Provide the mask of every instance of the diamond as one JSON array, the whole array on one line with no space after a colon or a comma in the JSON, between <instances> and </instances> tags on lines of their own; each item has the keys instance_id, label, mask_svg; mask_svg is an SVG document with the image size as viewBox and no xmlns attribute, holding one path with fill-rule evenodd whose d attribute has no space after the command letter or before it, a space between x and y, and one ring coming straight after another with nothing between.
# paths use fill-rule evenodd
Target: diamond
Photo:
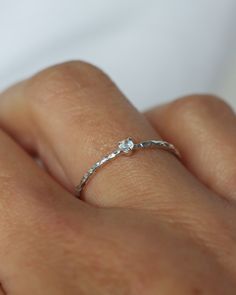
<instances>
[{"instance_id":1,"label":"diamond","mask_svg":"<svg viewBox=\"0 0 236 295\"><path fill-rule=\"evenodd\" d=\"M119 146L119 149L125 153L129 153L134 147L134 143L132 139L130 138L126 138L128 139L122 140L123 141L119 142L118 148Z\"/></svg>"}]
</instances>

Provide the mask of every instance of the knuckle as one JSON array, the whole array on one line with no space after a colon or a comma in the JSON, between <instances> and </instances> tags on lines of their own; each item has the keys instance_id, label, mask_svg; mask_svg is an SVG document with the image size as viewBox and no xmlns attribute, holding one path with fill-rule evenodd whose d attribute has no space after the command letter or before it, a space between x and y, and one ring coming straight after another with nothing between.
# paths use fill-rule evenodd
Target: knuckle
<instances>
[{"instance_id":1,"label":"knuckle","mask_svg":"<svg viewBox=\"0 0 236 295\"><path fill-rule=\"evenodd\" d=\"M30 102L37 105L50 106L61 101L69 100L73 97L79 98L77 97L81 94L84 94L87 88L100 83L101 79L107 78L106 74L101 70L95 66L86 62L82 61L71 61L65 63L53 66L35 75L32 79L28 81L27 90L27 96Z\"/></svg>"},{"instance_id":2,"label":"knuckle","mask_svg":"<svg viewBox=\"0 0 236 295\"><path fill-rule=\"evenodd\" d=\"M176 100L171 104L170 108L170 112L176 117L176 116L181 119L185 119L191 116L202 114L205 113L212 113L212 111L222 110L222 106L224 108L228 107L226 103L220 98L216 96L212 95L190 95L192 96L187 96Z\"/></svg>"}]
</instances>

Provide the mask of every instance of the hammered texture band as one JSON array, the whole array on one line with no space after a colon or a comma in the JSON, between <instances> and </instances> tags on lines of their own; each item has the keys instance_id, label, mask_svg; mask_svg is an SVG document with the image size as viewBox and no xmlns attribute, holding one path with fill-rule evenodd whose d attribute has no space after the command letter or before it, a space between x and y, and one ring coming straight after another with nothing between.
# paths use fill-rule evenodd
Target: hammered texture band
<instances>
[{"instance_id":1,"label":"hammered texture band","mask_svg":"<svg viewBox=\"0 0 236 295\"><path fill-rule=\"evenodd\" d=\"M174 146L174 145L168 142L160 140L151 140L143 141L139 143L135 143L131 138L127 138L127 139L120 141L116 150L105 156L99 161L98 161L85 173L80 182L78 186L76 186L75 193L78 198L81 198L81 193L84 187L88 182L94 173L106 163L111 160L121 155L125 155L130 154L135 150L139 149L155 147L156 148L165 150L172 153L173 154L178 157L180 157L180 155L178 151Z\"/></svg>"}]
</instances>

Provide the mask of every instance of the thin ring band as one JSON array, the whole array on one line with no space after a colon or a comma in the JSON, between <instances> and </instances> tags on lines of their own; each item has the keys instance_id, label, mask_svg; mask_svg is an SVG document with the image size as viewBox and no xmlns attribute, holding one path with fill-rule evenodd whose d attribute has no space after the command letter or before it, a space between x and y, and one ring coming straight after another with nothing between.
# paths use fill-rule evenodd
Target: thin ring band
<instances>
[{"instance_id":1,"label":"thin ring band","mask_svg":"<svg viewBox=\"0 0 236 295\"><path fill-rule=\"evenodd\" d=\"M168 142L160 140L151 140L143 141L139 143L134 143L134 142L131 138L127 138L127 139L120 141L118 145L118 148L109 154L105 156L99 161L98 161L85 173L80 182L79 185L77 185L75 189L75 193L76 197L81 199L81 193L84 187L88 182L94 173L101 167L109 161L119 156L124 155L130 155L132 151L139 149L148 148L154 147L160 149L165 150L171 153L180 159L180 155L178 151L174 146L174 145Z\"/></svg>"}]
</instances>

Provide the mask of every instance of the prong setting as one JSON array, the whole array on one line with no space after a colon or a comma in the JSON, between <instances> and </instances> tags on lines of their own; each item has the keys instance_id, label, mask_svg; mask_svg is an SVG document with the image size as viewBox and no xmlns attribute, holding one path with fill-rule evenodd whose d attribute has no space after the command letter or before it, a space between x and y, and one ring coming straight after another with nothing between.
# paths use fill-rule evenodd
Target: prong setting
<instances>
[{"instance_id":1,"label":"prong setting","mask_svg":"<svg viewBox=\"0 0 236 295\"><path fill-rule=\"evenodd\" d=\"M118 147L122 152L127 154L132 151L134 147L134 143L132 139L130 138L126 138L128 139L125 139L119 142Z\"/></svg>"}]
</instances>

